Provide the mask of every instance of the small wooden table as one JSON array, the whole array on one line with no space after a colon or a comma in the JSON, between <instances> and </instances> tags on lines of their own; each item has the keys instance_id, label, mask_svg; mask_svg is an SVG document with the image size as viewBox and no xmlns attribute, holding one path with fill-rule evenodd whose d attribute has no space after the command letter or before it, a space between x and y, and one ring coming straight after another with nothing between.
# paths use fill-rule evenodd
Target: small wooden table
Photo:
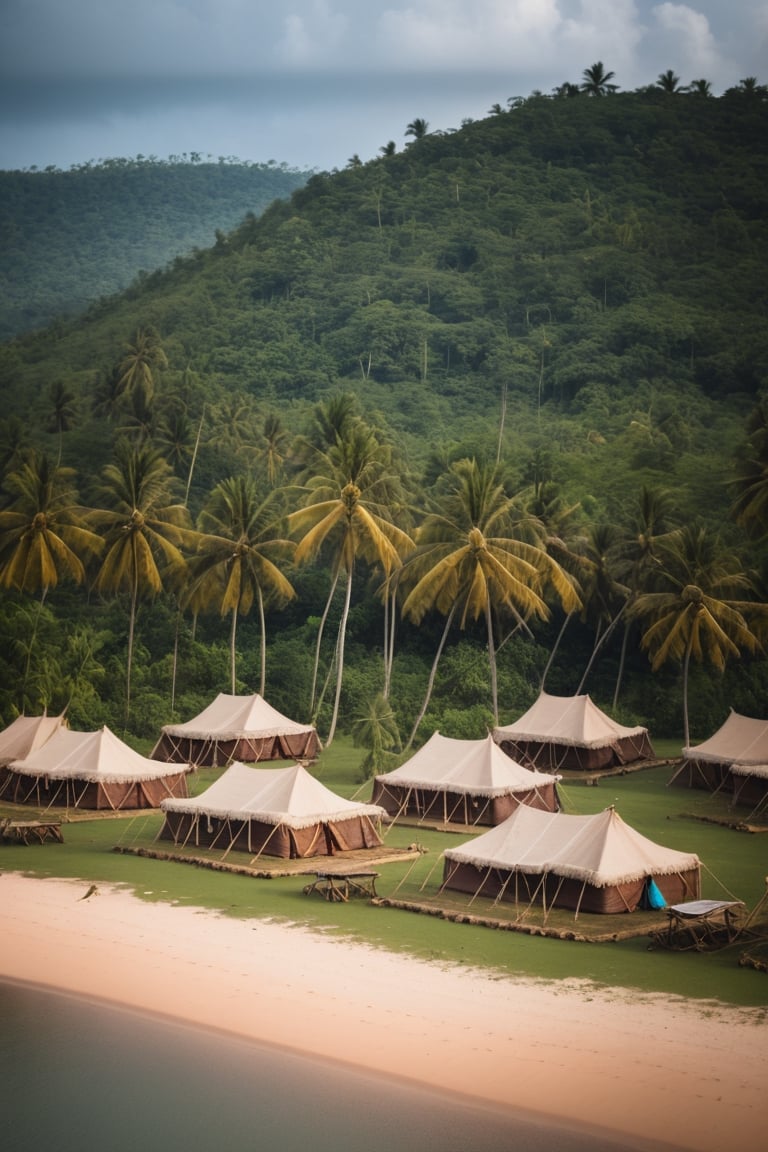
<instances>
[{"instance_id":1,"label":"small wooden table","mask_svg":"<svg viewBox=\"0 0 768 1152\"><path fill-rule=\"evenodd\" d=\"M0 839L10 842L28 845L32 843L42 844L48 841L63 843L63 836L60 821L42 821L38 820L22 821L13 821L9 819L0 820Z\"/></svg>"},{"instance_id":2,"label":"small wooden table","mask_svg":"<svg viewBox=\"0 0 768 1152\"><path fill-rule=\"evenodd\" d=\"M722 901L702 899L669 906L666 911L669 918L668 928L656 934L657 942L672 948L704 950L730 943L737 936L744 906L742 901Z\"/></svg>"},{"instance_id":3,"label":"small wooden table","mask_svg":"<svg viewBox=\"0 0 768 1152\"><path fill-rule=\"evenodd\" d=\"M373 871L356 871L347 873L337 872L317 872L315 880L304 888L304 893L309 894L317 892L329 901L348 902L350 898L357 897L372 898L376 896L375 882L380 873Z\"/></svg>"}]
</instances>

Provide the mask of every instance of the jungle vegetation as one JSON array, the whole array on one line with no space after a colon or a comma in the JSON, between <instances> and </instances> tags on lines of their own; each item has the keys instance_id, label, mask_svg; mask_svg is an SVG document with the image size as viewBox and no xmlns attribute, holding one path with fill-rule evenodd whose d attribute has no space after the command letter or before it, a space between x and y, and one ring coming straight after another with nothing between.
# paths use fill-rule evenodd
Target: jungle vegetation
<instances>
[{"instance_id":1,"label":"jungle vegetation","mask_svg":"<svg viewBox=\"0 0 768 1152\"><path fill-rule=\"evenodd\" d=\"M343 730L365 743L369 771L432 732L471 738L520 714L544 685L551 692L587 691L622 722L644 722L658 736L704 740L732 708L765 716L768 493L768 92L750 78L715 98L704 80L685 88L671 80L624 94L596 64L579 83L494 106L487 118L439 134L415 116L404 151L383 143L377 160L321 173L191 254L137 278L122 292L0 346L0 585L0 714L66 707L75 728L107 723L136 741L152 740L162 724L194 715L217 691L259 691L289 716L316 720L323 739Z\"/></svg>"}]
</instances>

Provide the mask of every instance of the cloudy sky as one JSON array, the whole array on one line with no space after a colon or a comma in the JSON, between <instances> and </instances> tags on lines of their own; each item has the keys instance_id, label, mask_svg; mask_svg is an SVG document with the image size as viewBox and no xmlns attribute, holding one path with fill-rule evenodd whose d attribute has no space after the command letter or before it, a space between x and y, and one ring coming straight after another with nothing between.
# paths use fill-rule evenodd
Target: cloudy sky
<instances>
[{"instance_id":1,"label":"cloudy sky","mask_svg":"<svg viewBox=\"0 0 768 1152\"><path fill-rule=\"evenodd\" d=\"M71 165L106 158L197 153L325 170L344 166L353 154L369 160L390 139L402 147L406 125L416 117L426 118L432 130L458 128L463 119L484 117L492 105L537 89L547 93L564 81L580 82L584 68L601 60L625 91L649 84L670 67L684 82L706 77L717 95L747 75L768 83L768 0L337 0L52 0L0 0L0 169Z\"/></svg>"}]
</instances>

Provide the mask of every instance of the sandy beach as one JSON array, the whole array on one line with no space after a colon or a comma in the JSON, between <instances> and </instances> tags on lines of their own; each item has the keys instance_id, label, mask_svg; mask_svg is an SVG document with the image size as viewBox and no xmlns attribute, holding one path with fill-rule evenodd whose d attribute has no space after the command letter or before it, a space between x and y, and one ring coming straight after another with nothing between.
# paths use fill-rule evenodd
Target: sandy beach
<instances>
[{"instance_id":1,"label":"sandy beach","mask_svg":"<svg viewBox=\"0 0 768 1152\"><path fill-rule=\"evenodd\" d=\"M306 929L259 920L237 920L206 911L146 902L121 889L101 885L90 894L87 882L31 879L14 873L0 875L0 978L31 982L214 1028L472 1097L494 1106L526 1110L549 1118L612 1130L641 1148L645 1140L705 1152L736 1146L742 1152L763 1152L768 1115L768 1030L765 1011L721 1008L661 997L632 997L623 990L596 990L586 982L536 982L402 957Z\"/></svg>"}]
</instances>

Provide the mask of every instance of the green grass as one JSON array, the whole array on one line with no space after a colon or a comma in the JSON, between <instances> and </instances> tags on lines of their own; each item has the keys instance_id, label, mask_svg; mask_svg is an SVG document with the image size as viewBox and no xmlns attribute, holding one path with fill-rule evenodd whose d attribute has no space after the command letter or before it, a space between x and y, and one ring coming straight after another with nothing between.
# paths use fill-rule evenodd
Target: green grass
<instances>
[{"instance_id":1,"label":"green grass","mask_svg":"<svg viewBox=\"0 0 768 1152\"><path fill-rule=\"evenodd\" d=\"M548 980L581 979L627 991L656 992L745 1006L768 1005L767 974L739 966L743 942L711 952L673 952L651 947L648 935L606 944L545 938L450 921L359 901L336 905L303 893L307 876L259 879L114 852L115 845L152 845L163 820L156 813L120 818L78 820L64 825L64 845L0 846L0 869L47 877L77 878L86 883L125 885L142 899L213 909L241 918L258 917L303 924L374 946L436 960ZM751 834L691 817L735 818L725 798L667 785L673 770L665 766L602 780L596 788L567 783L562 792L566 812L593 813L613 803L624 820L655 841L683 850L697 852L704 863L703 896L741 899L751 910L765 892L767 834ZM441 876L440 854L446 846L462 842L458 835L397 825L385 834L388 847L405 847L415 841L426 850L417 860L388 863L380 867L378 894L416 901L435 895ZM314 771L327 786L347 797L359 791L360 752L341 737L322 756ZM607 918L581 915L574 927L573 917L558 913L563 923L579 929L604 930L609 920L623 929L651 914ZM191 777L192 791L201 792L218 773L206 769ZM364 786L359 797L369 799L370 785ZM477 901L471 911L482 914L484 907Z\"/></svg>"}]
</instances>

